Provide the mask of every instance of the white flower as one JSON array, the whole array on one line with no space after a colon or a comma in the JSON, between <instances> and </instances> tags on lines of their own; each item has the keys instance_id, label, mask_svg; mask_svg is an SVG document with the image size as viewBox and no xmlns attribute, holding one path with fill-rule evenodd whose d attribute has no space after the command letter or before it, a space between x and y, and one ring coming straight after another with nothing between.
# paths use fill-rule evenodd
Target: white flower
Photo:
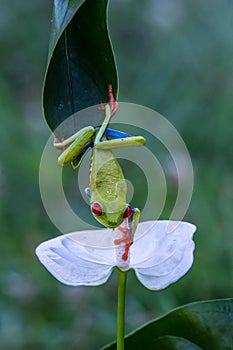
<instances>
[{"instance_id":1,"label":"white flower","mask_svg":"<svg viewBox=\"0 0 233 350\"><path fill-rule=\"evenodd\" d=\"M113 268L117 266L122 270L134 269L137 277L143 285L149 289L156 290L163 289L183 276L189 269L193 262L194 243L192 239L194 233L196 229L194 225L186 222L170 221L147 221L138 224L134 242L130 248L129 256L126 262L122 258L125 247L125 242L117 246L113 244L115 238L119 238L119 230L105 229L75 232L59 236L53 239L44 242L37 247L36 253L40 261L54 277L64 284L75 286L96 286L105 283L111 275Z\"/></svg>"}]
</instances>

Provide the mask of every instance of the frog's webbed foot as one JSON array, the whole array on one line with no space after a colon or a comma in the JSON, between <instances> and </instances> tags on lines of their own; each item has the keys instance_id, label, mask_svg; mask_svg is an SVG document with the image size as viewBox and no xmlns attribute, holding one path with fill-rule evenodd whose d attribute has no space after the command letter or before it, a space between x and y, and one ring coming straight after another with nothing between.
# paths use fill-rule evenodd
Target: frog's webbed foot
<instances>
[{"instance_id":1,"label":"frog's webbed foot","mask_svg":"<svg viewBox=\"0 0 233 350\"><path fill-rule=\"evenodd\" d=\"M98 110L103 111L105 111L105 104L104 103L100 103L98 107Z\"/></svg>"},{"instance_id":2,"label":"frog's webbed foot","mask_svg":"<svg viewBox=\"0 0 233 350\"><path fill-rule=\"evenodd\" d=\"M109 97L108 104L110 105L111 117L116 113L119 107L118 102L115 100L113 92L112 86L110 83L108 86L108 93ZM98 109L101 110L105 110L106 105L104 103L100 103Z\"/></svg>"},{"instance_id":3,"label":"frog's webbed foot","mask_svg":"<svg viewBox=\"0 0 233 350\"><path fill-rule=\"evenodd\" d=\"M131 240L130 229L122 227L123 226L120 226L116 228L123 233L122 237L118 239L115 239L114 242L115 245L120 245L122 243L126 243L130 242L131 244Z\"/></svg>"},{"instance_id":4,"label":"frog's webbed foot","mask_svg":"<svg viewBox=\"0 0 233 350\"><path fill-rule=\"evenodd\" d=\"M118 103L117 102L114 97L113 92L112 86L110 83L108 87L109 97L109 102L111 110L111 116L113 116L117 111L119 107Z\"/></svg>"},{"instance_id":5,"label":"frog's webbed foot","mask_svg":"<svg viewBox=\"0 0 233 350\"><path fill-rule=\"evenodd\" d=\"M64 143L65 139L63 138L60 139L56 137L54 139L54 144L53 142L54 147L61 151L62 153L68 146L69 145L64 146L60 146L60 143L61 145L63 141Z\"/></svg>"},{"instance_id":6,"label":"frog's webbed foot","mask_svg":"<svg viewBox=\"0 0 233 350\"><path fill-rule=\"evenodd\" d=\"M129 252L130 246L131 246L133 242L132 241L132 237L130 228L127 227L127 225L123 225L126 227L120 226L116 228L123 233L122 237L118 239L115 239L114 242L115 245L119 245L122 243L126 244L125 245L125 249L124 252L122 256L122 260L127 261L129 256Z\"/></svg>"}]
</instances>

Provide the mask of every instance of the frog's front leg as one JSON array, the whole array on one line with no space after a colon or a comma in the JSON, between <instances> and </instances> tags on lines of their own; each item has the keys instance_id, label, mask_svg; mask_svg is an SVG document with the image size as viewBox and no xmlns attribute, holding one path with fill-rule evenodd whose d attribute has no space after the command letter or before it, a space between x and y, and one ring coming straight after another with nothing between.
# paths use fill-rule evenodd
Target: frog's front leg
<instances>
[{"instance_id":1,"label":"frog's front leg","mask_svg":"<svg viewBox=\"0 0 233 350\"><path fill-rule=\"evenodd\" d=\"M58 149L64 150L61 154L58 159L58 163L60 166L64 166L70 162L74 162L75 166L73 167L77 167L77 162L79 165L80 159L78 158L81 158L87 149L92 146L92 138L95 133L96 132L94 128L90 126L89 126L82 129L78 132L67 139L61 142L57 142L56 138L54 142L54 146ZM78 162L74 161L78 159Z\"/></svg>"},{"instance_id":2,"label":"frog's front leg","mask_svg":"<svg viewBox=\"0 0 233 350\"><path fill-rule=\"evenodd\" d=\"M139 136L132 136L126 133L120 131L107 128L106 129L104 134L107 139L108 140L101 141L95 144L95 148L103 149L112 149L125 147L134 146L140 146L145 145L146 141L145 137Z\"/></svg>"},{"instance_id":3,"label":"frog's front leg","mask_svg":"<svg viewBox=\"0 0 233 350\"><path fill-rule=\"evenodd\" d=\"M136 231L139 220L140 214L140 210L137 208L131 208L132 212L130 216L125 219L122 225L117 228L122 234L122 237L113 241L115 245L119 245L122 243L126 244L125 245L125 249L122 258L125 262L126 261L128 260L129 252L130 247L133 243L134 236Z\"/></svg>"},{"instance_id":4,"label":"frog's front leg","mask_svg":"<svg viewBox=\"0 0 233 350\"><path fill-rule=\"evenodd\" d=\"M93 127L88 126L80 130L76 133L72 135L66 139L62 139L62 141L55 137L53 145L56 149L64 151L62 150L64 150L72 143L76 140L75 139L79 138L81 133L82 134L85 133L88 128L88 130Z\"/></svg>"}]
</instances>

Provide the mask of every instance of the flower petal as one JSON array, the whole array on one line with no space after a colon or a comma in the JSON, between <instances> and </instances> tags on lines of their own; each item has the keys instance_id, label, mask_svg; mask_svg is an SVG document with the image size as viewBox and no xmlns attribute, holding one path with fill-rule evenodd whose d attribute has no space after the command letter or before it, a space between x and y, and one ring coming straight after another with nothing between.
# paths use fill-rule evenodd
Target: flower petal
<instances>
[{"instance_id":1,"label":"flower petal","mask_svg":"<svg viewBox=\"0 0 233 350\"><path fill-rule=\"evenodd\" d=\"M194 242L192 241L192 237L196 229L194 225L185 222L165 221L150 221L139 224L137 233L145 232L139 239L135 241L131 248L130 255L130 267L134 269L137 276L141 283L146 287L153 290L162 289L175 282L187 272L192 265L193 259ZM149 228L146 233L146 227L147 225Z\"/></svg>"},{"instance_id":2,"label":"flower petal","mask_svg":"<svg viewBox=\"0 0 233 350\"><path fill-rule=\"evenodd\" d=\"M133 268L138 278L145 287L154 290L162 289L174 282L184 275L192 265L193 259L194 242L192 241L192 237L196 229L194 225L185 222L167 221L149 221L143 222L138 225L134 243L130 249L129 259L126 261L121 260L124 252L124 244L119 246L114 245L114 239L119 238L120 231L116 230L105 229L88 231L81 231L63 235L45 242L39 245L36 250L36 254L41 262L48 270L53 275L62 283L75 286L84 285L95 286L105 283L111 274L113 267L117 266L123 270L127 270Z\"/></svg>"},{"instance_id":3,"label":"flower petal","mask_svg":"<svg viewBox=\"0 0 233 350\"><path fill-rule=\"evenodd\" d=\"M72 233L70 234L62 235L42 243L36 248L36 254L41 262L54 277L64 284L75 286L85 285L94 286L105 283L111 274L113 266L115 266L115 250L114 246L105 248L89 246L82 244L76 240L78 233ZM100 235L107 230L96 230ZM91 231L80 231L83 233Z\"/></svg>"}]
</instances>

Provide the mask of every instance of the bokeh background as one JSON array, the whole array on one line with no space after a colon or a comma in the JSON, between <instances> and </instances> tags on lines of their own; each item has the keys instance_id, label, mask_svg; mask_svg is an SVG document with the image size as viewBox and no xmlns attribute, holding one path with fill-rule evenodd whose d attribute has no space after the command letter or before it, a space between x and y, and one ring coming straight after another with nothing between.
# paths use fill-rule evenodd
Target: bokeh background
<instances>
[{"instance_id":1,"label":"bokeh background","mask_svg":"<svg viewBox=\"0 0 233 350\"><path fill-rule=\"evenodd\" d=\"M120 100L144 105L154 109L163 115L176 127L188 147L193 163L195 175L195 184L192 202L185 219L197 224L195 262L190 272L177 283L160 292L151 292L141 286L132 272L129 277L127 294L126 327L127 332L155 317L160 316L173 308L188 302L232 296L233 286L232 253L233 171L233 43L232 39L233 5L231 0L149 0L145 1L127 0L110 0L109 13L109 25L120 77ZM50 132L43 118L41 107L41 90L46 63L52 5L52 1L45 0L23 1L1 1L0 7L0 157L0 349L5 350L25 349L30 350L95 349L115 339L116 315L116 275L112 276L105 286L89 288L84 287L72 288L61 285L40 264L34 254L35 246L42 241L55 236L59 233L47 216L40 198L38 179L40 158ZM176 188L171 179L169 189L167 205L175 198Z\"/></svg>"}]
</instances>

